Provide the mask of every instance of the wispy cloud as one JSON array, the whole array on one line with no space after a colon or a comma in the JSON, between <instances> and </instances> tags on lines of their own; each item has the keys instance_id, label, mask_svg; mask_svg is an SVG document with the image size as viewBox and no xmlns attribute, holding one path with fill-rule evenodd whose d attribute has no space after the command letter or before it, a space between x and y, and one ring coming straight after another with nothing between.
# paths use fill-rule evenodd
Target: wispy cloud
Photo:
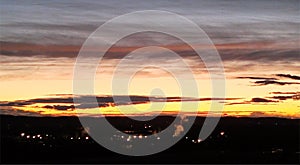
<instances>
[{"instance_id":1,"label":"wispy cloud","mask_svg":"<svg viewBox=\"0 0 300 165\"><path fill-rule=\"evenodd\" d=\"M66 105L56 105L50 106L52 105L47 105L42 107L43 108L50 109L61 110L66 111L67 110L71 110L75 109L75 106L73 105L68 105L70 106Z\"/></svg>"},{"instance_id":2,"label":"wispy cloud","mask_svg":"<svg viewBox=\"0 0 300 165\"><path fill-rule=\"evenodd\" d=\"M268 97L268 98L282 100L286 100L291 99L296 100L300 100L300 92L272 92L269 94L275 94L275 96Z\"/></svg>"},{"instance_id":3,"label":"wispy cloud","mask_svg":"<svg viewBox=\"0 0 300 165\"><path fill-rule=\"evenodd\" d=\"M270 94L296 94L300 93L300 92L270 92Z\"/></svg>"},{"instance_id":4,"label":"wispy cloud","mask_svg":"<svg viewBox=\"0 0 300 165\"><path fill-rule=\"evenodd\" d=\"M237 77L235 78L242 79L248 79L261 80L259 79L268 80L279 80L276 78L262 77L254 77L250 76L246 76L244 77Z\"/></svg>"},{"instance_id":5,"label":"wispy cloud","mask_svg":"<svg viewBox=\"0 0 300 165\"><path fill-rule=\"evenodd\" d=\"M55 110L64 111L74 110L75 108L73 97L77 98L77 101L81 101L81 105L76 105L76 108L83 109L89 109L101 107L116 106L122 106L138 104L146 104L152 102L179 102L184 101L182 102L199 101L210 101L217 100L221 101L230 100L237 100L241 98L201 98L179 97L163 97L143 96L139 96L135 95L125 96L121 95L112 97L113 96L73 96L69 94L66 95L62 94L59 95L55 95L55 97L43 98L38 98L26 100L18 100L9 102L5 101L0 102L0 107L17 107L36 106L37 104L41 104L44 106L38 106L41 108L51 109ZM92 102L96 98L97 103Z\"/></svg>"},{"instance_id":6,"label":"wispy cloud","mask_svg":"<svg viewBox=\"0 0 300 165\"><path fill-rule=\"evenodd\" d=\"M258 81L252 82L255 84L259 86L268 85L282 85L280 86L287 85L291 85L300 84L300 83L296 82L286 82L282 81L268 80L264 80L262 81Z\"/></svg>"},{"instance_id":7,"label":"wispy cloud","mask_svg":"<svg viewBox=\"0 0 300 165\"><path fill-rule=\"evenodd\" d=\"M273 100L262 98L257 97L253 98L251 100L247 100L240 102L234 102L228 103L225 105L232 105L245 104L260 103L276 103L279 101L275 100Z\"/></svg>"},{"instance_id":8,"label":"wispy cloud","mask_svg":"<svg viewBox=\"0 0 300 165\"><path fill-rule=\"evenodd\" d=\"M243 79L258 80L251 83L253 83L257 85L257 86L272 85L282 85L280 86L287 85L291 85L300 84L299 82L280 81L279 80L278 78L274 77L266 77L250 76L240 76L235 78L239 79ZM298 77L299 76L295 76L288 74L276 74L276 76L283 77L289 77L287 78L297 79Z\"/></svg>"},{"instance_id":9,"label":"wispy cloud","mask_svg":"<svg viewBox=\"0 0 300 165\"><path fill-rule=\"evenodd\" d=\"M289 74L276 74L276 76L288 78L296 80L300 80L300 76L293 75Z\"/></svg>"},{"instance_id":10,"label":"wispy cloud","mask_svg":"<svg viewBox=\"0 0 300 165\"><path fill-rule=\"evenodd\" d=\"M130 12L149 9L166 10L184 15L198 24L205 28L215 41L222 42L248 40L283 38L297 38L299 20L298 13L299 9L297 0L293 0L288 3L276 0L272 3L265 1L261 1L249 2L245 1L237 3L233 0L223 1L221 6L217 0L203 1L193 1L193 3L186 3L186 1L179 0L175 3L168 1L161 1L155 0L150 3L144 2L137 0L125 0L121 2L113 0L109 1L85 1L85 3L62 0L52 4L43 1L38 4L31 2L17 2L13 1L1 1L1 31L5 31L1 36L1 40L5 41L43 43L43 44L60 43L60 44L71 43L76 44L84 42L85 38L97 27L107 20L119 15ZM166 21L161 18L157 18L158 21Z\"/></svg>"}]
</instances>

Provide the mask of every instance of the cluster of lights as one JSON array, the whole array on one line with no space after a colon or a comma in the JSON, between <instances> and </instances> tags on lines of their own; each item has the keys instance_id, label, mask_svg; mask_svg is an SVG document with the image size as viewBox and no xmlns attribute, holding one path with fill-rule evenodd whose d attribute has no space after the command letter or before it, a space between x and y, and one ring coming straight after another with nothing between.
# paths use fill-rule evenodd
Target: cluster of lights
<instances>
[{"instance_id":1,"label":"cluster of lights","mask_svg":"<svg viewBox=\"0 0 300 165\"><path fill-rule=\"evenodd\" d=\"M150 125L146 125L145 123L144 127L145 129L153 127Z\"/></svg>"},{"instance_id":2,"label":"cluster of lights","mask_svg":"<svg viewBox=\"0 0 300 165\"><path fill-rule=\"evenodd\" d=\"M84 139L87 140L91 139L87 136L83 138ZM76 138L72 137L69 138L72 140L76 139ZM80 137L77 138L79 140L83 139Z\"/></svg>"},{"instance_id":3,"label":"cluster of lights","mask_svg":"<svg viewBox=\"0 0 300 165\"><path fill-rule=\"evenodd\" d=\"M145 138L145 139L149 137L147 136L146 136L139 134L141 135L130 135L127 137L126 137L123 135L119 136L121 135L112 135L116 138L119 138L124 139L129 142L130 141L133 139L141 139ZM21 133L20 136L25 138L28 139L32 138L33 139L43 139L43 136L41 134L33 135L28 134L24 133ZM192 143L196 143L196 144L201 142L203 140L199 139L191 139ZM78 140L85 139L85 140L89 140L90 138L87 136L83 137L77 137ZM222 132L218 133L222 136L226 136L224 131L220 131ZM151 125L145 125L145 128L151 128ZM70 137L71 140L77 139L74 137ZM158 136L155 138L158 140L160 140L160 137ZM190 138L187 136L184 138L187 140ZM47 134L45 134L45 137L49 137L49 135ZM50 135L54 140L56 138L51 136L53 135Z\"/></svg>"},{"instance_id":4,"label":"cluster of lights","mask_svg":"<svg viewBox=\"0 0 300 165\"><path fill-rule=\"evenodd\" d=\"M195 143L199 143L203 140L200 139L194 140L193 138L192 142Z\"/></svg>"},{"instance_id":5,"label":"cluster of lights","mask_svg":"<svg viewBox=\"0 0 300 165\"><path fill-rule=\"evenodd\" d=\"M21 133L20 136L27 139L38 139L42 140L43 138L44 137L40 134L34 135L27 134L25 133ZM88 140L91 138L87 136L83 137L78 137L77 139L80 140L81 138L87 140ZM51 139L55 139L56 138L51 135L45 134L45 137L49 137L49 136L53 138ZM75 139L74 137L70 137L71 140Z\"/></svg>"},{"instance_id":6,"label":"cluster of lights","mask_svg":"<svg viewBox=\"0 0 300 165\"><path fill-rule=\"evenodd\" d=\"M202 139L195 139L197 140L193 139L192 138L191 142L196 144L202 142ZM224 131L221 131L219 134L222 136L228 137L227 136ZM184 138L187 140L191 139L187 136ZM214 137L211 136L208 138L212 139Z\"/></svg>"},{"instance_id":7,"label":"cluster of lights","mask_svg":"<svg viewBox=\"0 0 300 165\"><path fill-rule=\"evenodd\" d=\"M20 136L22 137L26 137L28 139L32 138L33 139L43 139L42 135L38 134L39 135L31 135L33 136L29 135L24 134L26 133L21 133ZM45 135L48 137L48 134ZM53 136L53 138L54 138L54 137Z\"/></svg>"},{"instance_id":8,"label":"cluster of lights","mask_svg":"<svg viewBox=\"0 0 300 165\"><path fill-rule=\"evenodd\" d=\"M117 138L124 139L128 142L132 140L133 139L146 139L149 137L147 135L143 135L139 134L141 135L130 135L127 137L126 137L123 135L119 136L121 135L113 135L113 137ZM157 140L160 140L160 137L156 137Z\"/></svg>"}]
</instances>

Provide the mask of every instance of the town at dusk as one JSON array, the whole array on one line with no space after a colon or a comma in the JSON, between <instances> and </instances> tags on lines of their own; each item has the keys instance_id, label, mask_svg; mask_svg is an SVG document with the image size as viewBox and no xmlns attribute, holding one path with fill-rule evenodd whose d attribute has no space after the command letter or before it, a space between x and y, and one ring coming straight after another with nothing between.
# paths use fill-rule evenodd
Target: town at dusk
<instances>
[{"instance_id":1,"label":"town at dusk","mask_svg":"<svg viewBox=\"0 0 300 165\"><path fill-rule=\"evenodd\" d=\"M91 163L146 164L152 163L185 164L244 164L249 163L296 164L300 162L299 138L300 114L300 0L281 1L277 0L248 1L224 0L177 1L165 0L144 1L132 0L116 1L91 0L85 1L32 1L1 0L0 5L0 97L1 149L0 162L4 164L17 163L78 163L87 164Z\"/></svg>"}]
</instances>

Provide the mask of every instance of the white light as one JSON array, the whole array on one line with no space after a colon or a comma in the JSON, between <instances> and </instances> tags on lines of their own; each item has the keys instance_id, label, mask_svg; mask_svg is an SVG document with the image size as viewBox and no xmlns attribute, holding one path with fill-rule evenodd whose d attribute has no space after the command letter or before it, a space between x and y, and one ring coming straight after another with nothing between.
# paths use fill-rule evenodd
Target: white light
<instances>
[{"instance_id":1,"label":"white light","mask_svg":"<svg viewBox=\"0 0 300 165\"><path fill-rule=\"evenodd\" d=\"M139 139L142 139L144 137L141 135L139 135Z\"/></svg>"},{"instance_id":2,"label":"white light","mask_svg":"<svg viewBox=\"0 0 300 165\"><path fill-rule=\"evenodd\" d=\"M135 135L133 136L134 140L137 136Z\"/></svg>"},{"instance_id":3,"label":"white light","mask_svg":"<svg viewBox=\"0 0 300 165\"><path fill-rule=\"evenodd\" d=\"M130 135L127 139L127 141L130 141L131 140L131 136Z\"/></svg>"},{"instance_id":4,"label":"white light","mask_svg":"<svg viewBox=\"0 0 300 165\"><path fill-rule=\"evenodd\" d=\"M198 139L197 142L200 143L201 141L201 139Z\"/></svg>"},{"instance_id":5,"label":"white light","mask_svg":"<svg viewBox=\"0 0 300 165\"><path fill-rule=\"evenodd\" d=\"M85 137L86 140L90 139L88 138L90 137Z\"/></svg>"},{"instance_id":6,"label":"white light","mask_svg":"<svg viewBox=\"0 0 300 165\"><path fill-rule=\"evenodd\" d=\"M38 134L37 137L38 137L42 136Z\"/></svg>"},{"instance_id":7,"label":"white light","mask_svg":"<svg viewBox=\"0 0 300 165\"><path fill-rule=\"evenodd\" d=\"M31 137L34 139L35 139L36 136Z\"/></svg>"},{"instance_id":8,"label":"white light","mask_svg":"<svg viewBox=\"0 0 300 165\"><path fill-rule=\"evenodd\" d=\"M25 133L21 133L22 138L24 135L25 137Z\"/></svg>"},{"instance_id":9,"label":"white light","mask_svg":"<svg viewBox=\"0 0 300 165\"><path fill-rule=\"evenodd\" d=\"M222 131L223 132L220 132L221 137L222 136L226 133Z\"/></svg>"},{"instance_id":10,"label":"white light","mask_svg":"<svg viewBox=\"0 0 300 165\"><path fill-rule=\"evenodd\" d=\"M48 134L45 135L48 137Z\"/></svg>"},{"instance_id":11,"label":"white light","mask_svg":"<svg viewBox=\"0 0 300 165\"><path fill-rule=\"evenodd\" d=\"M157 137L157 140L160 140L160 137Z\"/></svg>"},{"instance_id":12,"label":"white light","mask_svg":"<svg viewBox=\"0 0 300 165\"><path fill-rule=\"evenodd\" d=\"M122 134L121 138L123 139L124 137Z\"/></svg>"},{"instance_id":13,"label":"white light","mask_svg":"<svg viewBox=\"0 0 300 165\"><path fill-rule=\"evenodd\" d=\"M73 140L73 137L69 138L72 140Z\"/></svg>"},{"instance_id":14,"label":"white light","mask_svg":"<svg viewBox=\"0 0 300 165\"><path fill-rule=\"evenodd\" d=\"M30 135L27 135L26 138L30 138Z\"/></svg>"},{"instance_id":15,"label":"white light","mask_svg":"<svg viewBox=\"0 0 300 165\"><path fill-rule=\"evenodd\" d=\"M184 138L188 139L188 137L186 137Z\"/></svg>"},{"instance_id":16,"label":"white light","mask_svg":"<svg viewBox=\"0 0 300 165\"><path fill-rule=\"evenodd\" d=\"M78 137L79 140L82 138Z\"/></svg>"}]
</instances>

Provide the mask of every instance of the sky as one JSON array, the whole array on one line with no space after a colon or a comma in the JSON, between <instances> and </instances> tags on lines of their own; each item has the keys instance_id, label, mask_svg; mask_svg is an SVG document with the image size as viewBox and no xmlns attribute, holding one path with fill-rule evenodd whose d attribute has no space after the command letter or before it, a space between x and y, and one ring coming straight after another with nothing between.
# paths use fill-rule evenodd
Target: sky
<instances>
[{"instance_id":1,"label":"sky","mask_svg":"<svg viewBox=\"0 0 300 165\"><path fill-rule=\"evenodd\" d=\"M99 103L99 107L91 106L88 102L78 106L80 114L95 116L99 115L99 110L108 115L120 115L119 107L125 108L128 115L140 114L149 115L159 113L173 114L180 109L180 99L184 102L199 102L198 115L206 115L212 103L225 105L223 111L217 112L225 116L276 117L300 118L300 53L300 0L281 1L277 0L248 1L231 0L223 1L212 0L200 1L156 1L146 2L134 0L130 1L68 1L64 0L56 1L29 1L1 0L0 6L0 114L35 116L61 116L77 115L72 101L72 97L87 98L91 96L73 96L73 71L76 58L82 45L91 33L107 21L117 16L131 12L145 10L160 10L172 12L183 16L194 22L205 31L215 45L223 62L226 79L226 96L217 99L212 96L211 80L204 65L198 57L184 45L178 45L177 41L168 36L155 33L145 33L129 37L124 42L120 41L103 59L95 77L95 94ZM124 53L150 43L160 43L167 47L177 49L190 66L196 78L200 98L190 98L189 95L181 96L179 87L172 75L158 68L146 68L136 74L129 85L130 93L118 93L122 99L125 95L130 95L134 99L130 102L113 103L111 98L112 92L111 82L115 65L120 61ZM126 77L136 65L145 65L151 62L160 65L172 66L184 76L185 72L180 66L177 59L173 59L167 56L161 56L161 52L153 50L153 56L146 56L134 54L126 59L124 68L120 74ZM165 101L161 96L149 97L153 88L160 88L164 91ZM197 43L197 38L191 30L190 36L195 42L195 46L204 46ZM130 28L134 26L125 20L121 28ZM158 18L152 18L161 21L169 21ZM189 109L183 110L189 115ZM120 29L116 27L112 31Z\"/></svg>"}]
</instances>

